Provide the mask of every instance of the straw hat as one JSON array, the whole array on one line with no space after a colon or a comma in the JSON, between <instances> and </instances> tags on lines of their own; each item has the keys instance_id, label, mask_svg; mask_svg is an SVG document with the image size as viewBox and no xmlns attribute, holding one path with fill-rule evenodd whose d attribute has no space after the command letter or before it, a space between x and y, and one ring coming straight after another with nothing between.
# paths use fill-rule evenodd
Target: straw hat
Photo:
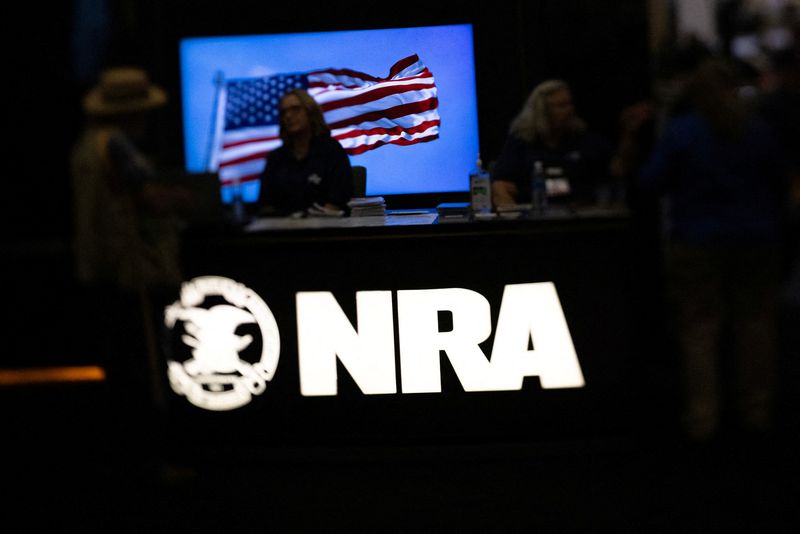
<instances>
[{"instance_id":1,"label":"straw hat","mask_svg":"<svg viewBox=\"0 0 800 534\"><path fill-rule=\"evenodd\" d=\"M115 67L103 71L100 78L100 83L87 94L83 101L84 111L90 115L105 116L148 110L163 106L167 100L166 92L161 88L151 83L147 74L143 69L132 67Z\"/></svg>"}]
</instances>

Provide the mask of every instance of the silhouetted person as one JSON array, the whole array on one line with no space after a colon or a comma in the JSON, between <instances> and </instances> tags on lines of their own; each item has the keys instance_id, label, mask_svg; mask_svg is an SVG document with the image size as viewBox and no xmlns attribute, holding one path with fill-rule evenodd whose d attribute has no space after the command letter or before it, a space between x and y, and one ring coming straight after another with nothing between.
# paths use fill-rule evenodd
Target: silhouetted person
<instances>
[{"instance_id":1,"label":"silhouetted person","mask_svg":"<svg viewBox=\"0 0 800 534\"><path fill-rule=\"evenodd\" d=\"M122 418L121 412L137 415L153 399L148 399L157 369L154 299L177 289L181 281L175 211L186 199L184 191L159 184L158 170L142 147L147 141L148 114L166 104L167 96L162 89L151 84L147 73L138 68L118 67L103 71L99 84L88 93L82 103L88 125L73 149L71 165L73 193L75 270L78 281L86 288L86 321L91 322L89 334L99 342L98 350L105 366L118 417Z\"/></svg>"},{"instance_id":2,"label":"silhouetted person","mask_svg":"<svg viewBox=\"0 0 800 534\"><path fill-rule=\"evenodd\" d=\"M279 105L281 147L268 154L265 168L261 177L260 202L265 213L291 214L298 212L309 213L344 210L353 194L353 177L349 159L345 151L338 141L332 138L320 107L306 91L297 88L283 96Z\"/></svg>"},{"instance_id":3,"label":"silhouetted person","mask_svg":"<svg viewBox=\"0 0 800 534\"><path fill-rule=\"evenodd\" d=\"M700 440L710 439L718 430L722 411L721 343L723 331L731 340L734 382L731 388L743 428L755 431L768 430L772 422L777 347L776 302L780 281L781 208L785 171L779 148L768 125L750 113L737 96L737 78L729 64L713 60L703 62L690 79L687 88L691 110L670 120L642 174L642 183L648 190L665 195L669 202L666 259L667 289L678 344L681 354L685 429L690 437Z\"/></svg>"},{"instance_id":4,"label":"silhouetted person","mask_svg":"<svg viewBox=\"0 0 800 534\"><path fill-rule=\"evenodd\" d=\"M548 80L538 85L529 96L522 109L512 122L508 137L492 171L492 193L494 206L531 202L531 175L537 161L542 163L544 171L553 180L560 180L567 188L548 192L551 200L582 204L595 203L596 187L608 180L611 154L610 145L602 137L588 132L585 122L577 116L568 84L560 80Z\"/></svg>"}]
</instances>

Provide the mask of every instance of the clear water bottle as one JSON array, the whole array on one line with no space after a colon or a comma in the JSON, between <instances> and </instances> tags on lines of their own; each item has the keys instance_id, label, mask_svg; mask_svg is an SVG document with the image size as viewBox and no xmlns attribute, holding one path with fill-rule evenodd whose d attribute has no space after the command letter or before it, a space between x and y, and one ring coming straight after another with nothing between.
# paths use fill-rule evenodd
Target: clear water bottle
<instances>
[{"instance_id":1,"label":"clear water bottle","mask_svg":"<svg viewBox=\"0 0 800 534\"><path fill-rule=\"evenodd\" d=\"M539 215L544 214L547 210L547 203L548 205L546 186L546 179L544 173L542 161L536 161L532 170L531 183L531 212L535 215Z\"/></svg>"},{"instance_id":2,"label":"clear water bottle","mask_svg":"<svg viewBox=\"0 0 800 534\"><path fill-rule=\"evenodd\" d=\"M235 178L232 188L231 214L233 222L236 224L243 224L246 220L246 213L243 196L242 197L241 184L239 178Z\"/></svg>"}]
</instances>

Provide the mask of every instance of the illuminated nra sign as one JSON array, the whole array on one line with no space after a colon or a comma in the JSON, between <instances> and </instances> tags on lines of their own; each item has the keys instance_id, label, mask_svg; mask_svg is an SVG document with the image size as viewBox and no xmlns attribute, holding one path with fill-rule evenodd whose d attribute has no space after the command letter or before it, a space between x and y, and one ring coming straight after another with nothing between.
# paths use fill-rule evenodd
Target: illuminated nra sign
<instances>
[{"instance_id":1,"label":"illuminated nra sign","mask_svg":"<svg viewBox=\"0 0 800 534\"><path fill-rule=\"evenodd\" d=\"M397 333L394 329L395 311L391 291L362 291L356 293L357 328L353 326L331 292L298 292L296 297L300 391L303 396L332 396L338 394L337 359L364 394L397 394L395 334L399 342L400 383L402 393L441 393L440 351L444 351L465 391L521 390L524 377L538 376L543 389L584 387L583 375L554 285L548 282L505 285L490 358L479 347L492 333L490 303L478 292L457 288L397 291ZM247 403L254 394L260 394L277 367L279 338L274 319L266 304L251 290L227 278L203 277L184 284L180 300L165 309L166 324L171 329L183 321L183 342L193 348L193 357L185 362L168 361L170 381L174 390L199 407L215 410L233 409ZM254 323L262 336L260 361L253 363L239 357L239 351L254 341L252 335L236 335L237 325ZM440 332L439 313L450 312L453 328ZM217 298L209 306L208 296Z\"/></svg>"}]
</instances>

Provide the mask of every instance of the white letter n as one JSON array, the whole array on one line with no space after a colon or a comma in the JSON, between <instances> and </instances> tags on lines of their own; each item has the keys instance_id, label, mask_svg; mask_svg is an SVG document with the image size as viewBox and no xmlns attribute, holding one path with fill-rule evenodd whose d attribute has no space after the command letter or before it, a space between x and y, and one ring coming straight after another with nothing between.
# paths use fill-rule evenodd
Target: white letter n
<instances>
[{"instance_id":1,"label":"white letter n","mask_svg":"<svg viewBox=\"0 0 800 534\"><path fill-rule=\"evenodd\" d=\"M395 359L392 297L390 291L365 291L356 293L358 331L355 330L334 297L330 292L301 292L296 295L300 384L302 396L336 395L338 390L337 384L336 361L337 356L364 394L387 394L396 393Z\"/></svg>"}]
</instances>

